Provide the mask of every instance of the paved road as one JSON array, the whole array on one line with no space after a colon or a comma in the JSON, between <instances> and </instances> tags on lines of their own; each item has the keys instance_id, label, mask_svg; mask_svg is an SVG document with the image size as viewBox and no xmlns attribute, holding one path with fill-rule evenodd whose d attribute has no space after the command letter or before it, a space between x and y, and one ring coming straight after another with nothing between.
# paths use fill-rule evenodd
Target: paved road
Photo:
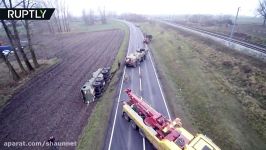
<instances>
[{"instance_id":1,"label":"paved road","mask_svg":"<svg viewBox=\"0 0 266 150\"><path fill-rule=\"evenodd\" d=\"M127 82L122 79L119 91L119 95L116 99L116 101L112 115L112 121L110 125L105 143L104 149L109 150L131 150L152 149L152 145L145 139L140 136L137 131L131 128L130 124L121 117L122 113L122 105L121 101L129 99L123 90L127 88L131 88L136 94L140 96L159 112L165 116L171 118L166 104L156 71L153 60L152 56L149 52L147 56L145 61L141 63L139 67L135 68L124 68L123 79L126 73L130 78ZM138 28L131 23L126 22L129 27L130 31L130 36L128 49L128 53L132 53L138 48L145 47L142 43L144 38L142 33L139 28Z\"/></svg>"}]
</instances>

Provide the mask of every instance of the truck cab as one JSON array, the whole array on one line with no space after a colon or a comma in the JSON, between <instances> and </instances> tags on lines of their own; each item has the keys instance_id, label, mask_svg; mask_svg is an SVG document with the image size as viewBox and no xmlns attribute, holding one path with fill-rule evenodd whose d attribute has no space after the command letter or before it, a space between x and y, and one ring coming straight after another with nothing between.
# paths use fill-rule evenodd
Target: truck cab
<instances>
[{"instance_id":1,"label":"truck cab","mask_svg":"<svg viewBox=\"0 0 266 150\"><path fill-rule=\"evenodd\" d=\"M126 55L125 62L126 66L131 66L136 67L140 64L139 63L146 59L146 54L148 53L148 49L144 48L139 48L141 49L137 49L134 53L132 53L127 56Z\"/></svg>"},{"instance_id":2,"label":"truck cab","mask_svg":"<svg viewBox=\"0 0 266 150\"><path fill-rule=\"evenodd\" d=\"M94 102L95 98L95 90L93 86L92 87L92 82L94 81L90 80L92 81L85 82L85 83L82 87L81 89L82 97L84 101L84 103L88 103L86 104L93 102Z\"/></svg>"},{"instance_id":3,"label":"truck cab","mask_svg":"<svg viewBox=\"0 0 266 150\"><path fill-rule=\"evenodd\" d=\"M139 65L140 61L140 55L136 53L133 53L129 54L127 57L126 55L125 62L126 66L130 67L129 66L137 67Z\"/></svg>"},{"instance_id":4,"label":"truck cab","mask_svg":"<svg viewBox=\"0 0 266 150\"><path fill-rule=\"evenodd\" d=\"M137 48L136 53L140 59L140 61L142 61L146 59L146 55L148 51L148 49L142 48L139 49L138 50Z\"/></svg>"},{"instance_id":5,"label":"truck cab","mask_svg":"<svg viewBox=\"0 0 266 150\"><path fill-rule=\"evenodd\" d=\"M105 67L107 68L100 68L96 71L92 73L92 77L87 81L85 83L81 88L81 92L84 103L86 103L88 104L95 101L95 99L101 97L103 93L106 86L106 83L110 81L110 67Z\"/></svg>"},{"instance_id":6,"label":"truck cab","mask_svg":"<svg viewBox=\"0 0 266 150\"><path fill-rule=\"evenodd\" d=\"M195 137L194 138L185 148L185 150L220 150L220 148L213 143L211 139L208 138L208 137L201 134L197 134L199 135L195 135L197 136Z\"/></svg>"}]
</instances>

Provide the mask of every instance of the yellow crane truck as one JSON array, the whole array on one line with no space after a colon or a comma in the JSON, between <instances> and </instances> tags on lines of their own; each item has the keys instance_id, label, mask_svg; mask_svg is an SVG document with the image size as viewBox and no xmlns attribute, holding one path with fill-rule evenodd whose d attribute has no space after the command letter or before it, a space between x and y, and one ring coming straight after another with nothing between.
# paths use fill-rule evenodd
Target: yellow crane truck
<instances>
[{"instance_id":1,"label":"yellow crane truck","mask_svg":"<svg viewBox=\"0 0 266 150\"><path fill-rule=\"evenodd\" d=\"M130 100L123 102L123 110L122 117L131 124L131 127L139 131L140 135L148 139L156 149L161 150L221 150L218 146L213 143L213 141L206 136L201 134L193 135L185 129L183 128L179 118L172 121L166 118L161 114L154 109L143 100L134 94L129 88L125 90Z\"/></svg>"}]
</instances>

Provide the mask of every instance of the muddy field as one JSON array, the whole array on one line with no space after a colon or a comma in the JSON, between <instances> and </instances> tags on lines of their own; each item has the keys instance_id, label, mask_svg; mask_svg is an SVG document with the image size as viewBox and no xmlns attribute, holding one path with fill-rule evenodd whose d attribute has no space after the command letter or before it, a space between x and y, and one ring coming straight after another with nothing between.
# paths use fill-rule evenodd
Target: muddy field
<instances>
[{"instance_id":1,"label":"muddy field","mask_svg":"<svg viewBox=\"0 0 266 150\"><path fill-rule=\"evenodd\" d=\"M0 149L4 149L8 147L3 147L3 142L22 141L29 142L36 141L41 142L46 141L50 136L54 136L57 141L68 141L73 142L77 141L80 134L93 107L93 104L88 106L82 103L82 99L80 93L80 88L85 81L92 75L90 74L99 67L108 66L112 64L112 62L116 55L123 39L124 33L119 30L109 30L109 31L86 33L72 33L42 37L35 39L38 44L42 44L43 47L38 49L36 52L38 57L43 58L49 58L58 57L60 61L57 65L53 66L42 73L36 76L25 85L13 96L8 105L4 108L0 114ZM10 149L28 149L31 147L13 147ZM32 147L32 149L48 149L48 147ZM75 149L72 147L62 147L59 149Z\"/></svg>"}]
</instances>

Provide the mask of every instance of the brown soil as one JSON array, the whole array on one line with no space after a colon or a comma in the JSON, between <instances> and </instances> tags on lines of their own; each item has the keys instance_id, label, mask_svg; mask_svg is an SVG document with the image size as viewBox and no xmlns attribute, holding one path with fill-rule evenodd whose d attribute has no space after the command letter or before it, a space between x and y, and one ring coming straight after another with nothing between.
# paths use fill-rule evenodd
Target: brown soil
<instances>
[{"instance_id":1,"label":"brown soil","mask_svg":"<svg viewBox=\"0 0 266 150\"><path fill-rule=\"evenodd\" d=\"M7 105L0 114L0 149L4 149L8 147L3 147L4 142L23 141L27 142L38 141L42 142L47 141L50 136L54 136L57 141L77 141L79 136L94 105L92 104L88 106L83 103L80 93L80 88L84 82L90 78L92 72L96 70L98 67L109 66L111 65L118 51L124 35L123 31L117 30L110 30L110 31L87 33L75 33L46 36L41 38L36 38L37 43L45 46L35 52L39 57L46 58L58 57L61 61L56 65L37 75L16 92ZM30 147L11 147L11 149L30 149ZM34 149L48 149L48 147L31 147ZM74 149L74 147L60 147L60 149Z\"/></svg>"}]
</instances>

